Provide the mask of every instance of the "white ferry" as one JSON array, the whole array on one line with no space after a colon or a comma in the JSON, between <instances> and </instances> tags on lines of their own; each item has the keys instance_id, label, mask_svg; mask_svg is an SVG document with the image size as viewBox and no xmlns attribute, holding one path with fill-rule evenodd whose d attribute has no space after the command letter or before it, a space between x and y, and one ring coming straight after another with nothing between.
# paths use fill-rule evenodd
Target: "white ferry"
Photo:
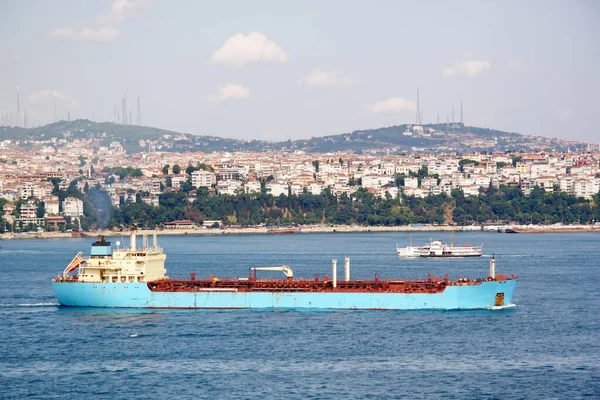
<instances>
[{"instance_id":1,"label":"white ferry","mask_svg":"<svg viewBox=\"0 0 600 400\"><path fill-rule=\"evenodd\" d=\"M400 258L415 258L438 257L477 257L482 256L482 246L474 246L470 245L458 246L454 246L454 231L451 245L437 241L430 240L430 242L422 246L412 246L412 235L411 233L410 245L406 247L400 247L396 244L396 249Z\"/></svg>"}]
</instances>

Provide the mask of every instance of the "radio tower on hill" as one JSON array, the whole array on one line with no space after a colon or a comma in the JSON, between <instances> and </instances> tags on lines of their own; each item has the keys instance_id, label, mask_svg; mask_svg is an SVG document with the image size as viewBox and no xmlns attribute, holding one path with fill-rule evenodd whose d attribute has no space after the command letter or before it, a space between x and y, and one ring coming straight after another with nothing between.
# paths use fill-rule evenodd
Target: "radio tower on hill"
<instances>
[{"instance_id":1,"label":"radio tower on hill","mask_svg":"<svg viewBox=\"0 0 600 400\"><path fill-rule=\"evenodd\" d=\"M141 111L140 104L140 98L138 95L137 110L137 125L140 126L142 125Z\"/></svg>"},{"instance_id":2,"label":"radio tower on hill","mask_svg":"<svg viewBox=\"0 0 600 400\"><path fill-rule=\"evenodd\" d=\"M19 126L20 112L20 107L19 90L19 86L17 86L17 107L16 122L15 126Z\"/></svg>"},{"instance_id":3,"label":"radio tower on hill","mask_svg":"<svg viewBox=\"0 0 600 400\"><path fill-rule=\"evenodd\" d=\"M420 109L419 89L417 86L417 97L416 116L416 123L417 125L421 125L422 123L422 115Z\"/></svg>"},{"instance_id":4,"label":"radio tower on hill","mask_svg":"<svg viewBox=\"0 0 600 400\"><path fill-rule=\"evenodd\" d=\"M123 97L122 106L123 110L122 115L122 124L127 124L127 115L126 96L126 92L124 92Z\"/></svg>"}]
</instances>

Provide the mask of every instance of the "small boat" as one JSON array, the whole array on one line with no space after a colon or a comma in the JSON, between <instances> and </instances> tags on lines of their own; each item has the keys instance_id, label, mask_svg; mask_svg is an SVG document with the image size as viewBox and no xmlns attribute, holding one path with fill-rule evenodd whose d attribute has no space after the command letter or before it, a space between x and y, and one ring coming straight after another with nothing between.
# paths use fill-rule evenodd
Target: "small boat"
<instances>
[{"instance_id":1,"label":"small boat","mask_svg":"<svg viewBox=\"0 0 600 400\"><path fill-rule=\"evenodd\" d=\"M268 235L269 234L284 234L299 233L301 229L292 227L286 228L280 227L282 228L271 228L267 230Z\"/></svg>"}]
</instances>

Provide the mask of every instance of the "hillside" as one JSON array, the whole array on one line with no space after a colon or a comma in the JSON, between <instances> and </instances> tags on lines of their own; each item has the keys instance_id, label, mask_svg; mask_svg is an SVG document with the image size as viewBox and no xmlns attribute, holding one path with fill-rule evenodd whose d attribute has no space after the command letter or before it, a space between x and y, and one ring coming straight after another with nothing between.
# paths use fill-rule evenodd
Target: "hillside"
<instances>
[{"instance_id":1,"label":"hillside","mask_svg":"<svg viewBox=\"0 0 600 400\"><path fill-rule=\"evenodd\" d=\"M565 151L585 148L585 143L553 138L530 136L477 127L465 126L461 123L449 124L434 124L421 126L401 125L312 138L293 141L270 142L257 140L245 140L195 135L148 127L82 120L62 121L47 125L28 129L17 127L0 127L0 141L9 140L24 148L45 142L60 147L56 142L60 139L93 138L98 146L118 141L131 153L147 151L149 147L157 151L170 151L174 152L197 151L207 152L222 151L245 151L298 150L310 152L331 152L344 151L348 152L399 153L419 152L424 153L442 153L496 151Z\"/></svg>"}]
</instances>

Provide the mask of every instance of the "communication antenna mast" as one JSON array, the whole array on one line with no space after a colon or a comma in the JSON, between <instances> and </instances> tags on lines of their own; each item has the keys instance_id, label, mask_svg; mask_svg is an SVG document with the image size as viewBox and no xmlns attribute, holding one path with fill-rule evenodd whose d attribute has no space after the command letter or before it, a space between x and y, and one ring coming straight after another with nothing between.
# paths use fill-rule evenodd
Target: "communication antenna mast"
<instances>
[{"instance_id":1,"label":"communication antenna mast","mask_svg":"<svg viewBox=\"0 0 600 400\"><path fill-rule=\"evenodd\" d=\"M123 118L122 123L126 125L127 123L127 115L126 96L126 92L124 92L123 97L122 103L123 111L122 116Z\"/></svg>"},{"instance_id":2,"label":"communication antenna mast","mask_svg":"<svg viewBox=\"0 0 600 400\"><path fill-rule=\"evenodd\" d=\"M421 125L421 115L420 106L419 91L419 87L417 87L417 100L416 119L416 123L417 125Z\"/></svg>"},{"instance_id":3,"label":"communication antenna mast","mask_svg":"<svg viewBox=\"0 0 600 400\"><path fill-rule=\"evenodd\" d=\"M22 127L27 128L28 128L28 118L27 109L24 109L24 126Z\"/></svg>"},{"instance_id":4,"label":"communication antenna mast","mask_svg":"<svg viewBox=\"0 0 600 400\"><path fill-rule=\"evenodd\" d=\"M19 86L17 86L17 107L16 122L15 126L19 126L20 112L20 107L19 90Z\"/></svg>"},{"instance_id":5,"label":"communication antenna mast","mask_svg":"<svg viewBox=\"0 0 600 400\"><path fill-rule=\"evenodd\" d=\"M142 125L141 109L140 104L140 98L138 95L137 113L137 125L140 126Z\"/></svg>"}]
</instances>

